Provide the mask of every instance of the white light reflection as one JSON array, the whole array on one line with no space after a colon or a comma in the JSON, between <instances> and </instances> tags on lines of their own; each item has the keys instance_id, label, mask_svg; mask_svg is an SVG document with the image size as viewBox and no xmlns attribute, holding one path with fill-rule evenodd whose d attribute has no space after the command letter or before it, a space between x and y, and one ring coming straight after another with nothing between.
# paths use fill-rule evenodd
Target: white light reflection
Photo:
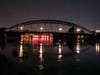
<instances>
[{"instance_id":1,"label":"white light reflection","mask_svg":"<svg viewBox=\"0 0 100 75\"><path fill-rule=\"evenodd\" d=\"M80 43L77 43L76 46L76 53L79 54L80 52Z\"/></svg>"},{"instance_id":2,"label":"white light reflection","mask_svg":"<svg viewBox=\"0 0 100 75\"><path fill-rule=\"evenodd\" d=\"M100 49L100 44L98 43L96 43L96 54L99 55Z\"/></svg>"},{"instance_id":3,"label":"white light reflection","mask_svg":"<svg viewBox=\"0 0 100 75\"><path fill-rule=\"evenodd\" d=\"M22 60L23 54L23 45L21 43L20 47L19 56L20 60L19 58L19 63L23 63L23 58Z\"/></svg>"},{"instance_id":4,"label":"white light reflection","mask_svg":"<svg viewBox=\"0 0 100 75\"><path fill-rule=\"evenodd\" d=\"M20 45L19 56L19 63L23 63L23 58L22 60L23 54L23 39L21 34L21 40Z\"/></svg>"},{"instance_id":5,"label":"white light reflection","mask_svg":"<svg viewBox=\"0 0 100 75\"><path fill-rule=\"evenodd\" d=\"M42 70L44 69L43 62L44 61L43 56L43 47L41 46L43 46L41 42L40 44L40 49L39 54L40 52L39 59L40 57L39 69Z\"/></svg>"},{"instance_id":6,"label":"white light reflection","mask_svg":"<svg viewBox=\"0 0 100 75\"><path fill-rule=\"evenodd\" d=\"M23 57L23 48L22 43L20 46L19 57Z\"/></svg>"},{"instance_id":7,"label":"white light reflection","mask_svg":"<svg viewBox=\"0 0 100 75\"><path fill-rule=\"evenodd\" d=\"M40 61L43 61L43 50L42 43L40 43L40 53L39 51L40 55L39 54Z\"/></svg>"},{"instance_id":8,"label":"white light reflection","mask_svg":"<svg viewBox=\"0 0 100 75\"><path fill-rule=\"evenodd\" d=\"M60 62L62 59L62 48L61 44L59 44L58 51L58 61Z\"/></svg>"}]
</instances>

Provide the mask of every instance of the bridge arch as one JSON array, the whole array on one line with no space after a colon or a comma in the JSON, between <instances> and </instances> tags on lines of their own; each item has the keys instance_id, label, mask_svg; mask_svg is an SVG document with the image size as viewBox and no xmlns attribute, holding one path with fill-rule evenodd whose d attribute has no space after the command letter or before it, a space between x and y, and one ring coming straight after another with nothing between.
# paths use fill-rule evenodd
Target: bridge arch
<instances>
[{"instance_id":1,"label":"bridge arch","mask_svg":"<svg viewBox=\"0 0 100 75\"><path fill-rule=\"evenodd\" d=\"M53 20L47 19L49 20L37 20L29 21L17 24L7 28L8 29L12 29L18 27L16 28L23 26L27 26L32 25L30 26L34 25L38 24L36 25L41 24L54 24L59 25L59 24L63 26L66 26L79 28L90 33L92 32L90 30L79 25L74 23L64 21L60 20ZM41 29L42 29L42 28L41 27ZM51 27L51 29L52 29L52 28Z\"/></svg>"}]
</instances>

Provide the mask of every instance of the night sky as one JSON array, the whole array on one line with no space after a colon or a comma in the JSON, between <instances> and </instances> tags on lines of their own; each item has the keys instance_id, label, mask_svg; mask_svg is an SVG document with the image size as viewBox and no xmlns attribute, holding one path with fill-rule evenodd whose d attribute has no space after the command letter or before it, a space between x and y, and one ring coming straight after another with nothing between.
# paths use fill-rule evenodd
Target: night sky
<instances>
[{"instance_id":1,"label":"night sky","mask_svg":"<svg viewBox=\"0 0 100 75\"><path fill-rule=\"evenodd\" d=\"M100 29L100 0L0 0L0 27L7 27L20 23L33 20L43 19L47 19L62 20L75 23L87 28L91 30L93 30Z\"/></svg>"}]
</instances>

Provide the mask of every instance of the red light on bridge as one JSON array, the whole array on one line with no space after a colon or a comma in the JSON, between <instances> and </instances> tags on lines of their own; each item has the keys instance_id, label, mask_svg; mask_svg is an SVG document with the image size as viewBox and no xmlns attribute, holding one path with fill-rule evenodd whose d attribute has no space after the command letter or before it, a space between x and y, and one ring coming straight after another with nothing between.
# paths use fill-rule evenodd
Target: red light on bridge
<instances>
[{"instance_id":1,"label":"red light on bridge","mask_svg":"<svg viewBox=\"0 0 100 75\"><path fill-rule=\"evenodd\" d=\"M34 34L32 40L33 38L33 44L37 44L43 42L47 44L49 43L49 37L51 37L47 34L39 34L41 35L37 34Z\"/></svg>"}]
</instances>

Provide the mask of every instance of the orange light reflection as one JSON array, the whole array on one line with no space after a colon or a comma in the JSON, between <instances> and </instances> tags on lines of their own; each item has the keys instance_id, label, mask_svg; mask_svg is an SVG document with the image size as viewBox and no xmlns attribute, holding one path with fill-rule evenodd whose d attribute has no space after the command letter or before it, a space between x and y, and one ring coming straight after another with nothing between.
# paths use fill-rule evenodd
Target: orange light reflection
<instances>
[{"instance_id":1,"label":"orange light reflection","mask_svg":"<svg viewBox=\"0 0 100 75\"><path fill-rule=\"evenodd\" d=\"M21 44L20 46L19 57L23 57L23 45Z\"/></svg>"},{"instance_id":2,"label":"orange light reflection","mask_svg":"<svg viewBox=\"0 0 100 75\"><path fill-rule=\"evenodd\" d=\"M58 61L60 62L62 59L62 48L61 44L59 44L58 51Z\"/></svg>"},{"instance_id":3,"label":"orange light reflection","mask_svg":"<svg viewBox=\"0 0 100 75\"><path fill-rule=\"evenodd\" d=\"M76 53L79 54L80 52L80 43L77 43L76 46Z\"/></svg>"},{"instance_id":4,"label":"orange light reflection","mask_svg":"<svg viewBox=\"0 0 100 75\"><path fill-rule=\"evenodd\" d=\"M96 43L96 54L99 55L100 49L100 44L98 43Z\"/></svg>"}]
</instances>

